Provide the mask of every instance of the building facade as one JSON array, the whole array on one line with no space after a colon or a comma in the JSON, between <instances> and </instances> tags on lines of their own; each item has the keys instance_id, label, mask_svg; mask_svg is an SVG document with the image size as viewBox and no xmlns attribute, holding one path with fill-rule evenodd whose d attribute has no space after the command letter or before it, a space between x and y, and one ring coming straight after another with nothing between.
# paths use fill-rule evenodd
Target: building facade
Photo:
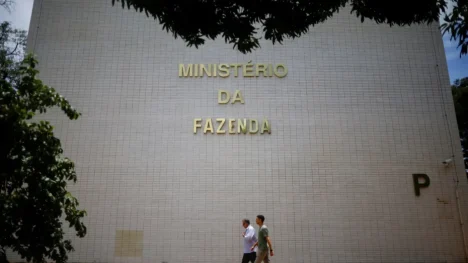
<instances>
[{"instance_id":1,"label":"building facade","mask_svg":"<svg viewBox=\"0 0 468 263\"><path fill-rule=\"evenodd\" d=\"M363 23L345 9L301 38L284 41L283 46L261 41L261 48L244 56L222 40L208 41L198 49L186 47L185 43L162 30L157 22L141 13L111 5L111 0L35 0L27 47L38 56L41 79L64 95L83 115L76 121L70 121L58 110L43 116L52 123L66 153L77 165L78 183L70 188L88 214L85 219L88 235L81 240L70 233L76 251L70 255L70 262L160 262L175 263L240 262L242 254L242 218L249 218L253 223L257 214L265 215L276 254L272 262L290 263L329 262L465 262L467 246L462 223L467 223L468 207L467 177L464 170L442 39L437 26L390 27L367 21ZM448 159L454 160L446 165L441 162Z\"/></svg>"}]
</instances>

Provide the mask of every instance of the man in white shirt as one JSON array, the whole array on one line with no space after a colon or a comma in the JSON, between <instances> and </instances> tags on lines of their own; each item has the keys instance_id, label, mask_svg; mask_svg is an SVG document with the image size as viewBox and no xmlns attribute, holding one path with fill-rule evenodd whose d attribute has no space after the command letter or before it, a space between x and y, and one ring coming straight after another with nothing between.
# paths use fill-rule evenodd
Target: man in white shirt
<instances>
[{"instance_id":1,"label":"man in white shirt","mask_svg":"<svg viewBox=\"0 0 468 263\"><path fill-rule=\"evenodd\" d=\"M242 263L250 263L248 262L254 263L256 259L256 251L251 251L251 247L257 242L257 238L255 234L255 229L250 225L250 221L247 219L242 219L242 224L245 229L245 230L242 235L244 239L244 252L242 260Z\"/></svg>"}]
</instances>

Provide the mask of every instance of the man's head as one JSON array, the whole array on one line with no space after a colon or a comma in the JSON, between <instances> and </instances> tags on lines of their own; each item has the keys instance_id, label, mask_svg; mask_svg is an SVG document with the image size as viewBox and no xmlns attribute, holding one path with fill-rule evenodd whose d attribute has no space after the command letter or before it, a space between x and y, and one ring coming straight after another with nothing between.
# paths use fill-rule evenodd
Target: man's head
<instances>
[{"instance_id":1,"label":"man's head","mask_svg":"<svg viewBox=\"0 0 468 263\"><path fill-rule=\"evenodd\" d=\"M248 219L243 219L242 222L243 227L246 228L250 225L250 220Z\"/></svg>"},{"instance_id":2,"label":"man's head","mask_svg":"<svg viewBox=\"0 0 468 263\"><path fill-rule=\"evenodd\" d=\"M265 218L263 215L258 215L256 218L256 223L259 225L263 225Z\"/></svg>"}]
</instances>

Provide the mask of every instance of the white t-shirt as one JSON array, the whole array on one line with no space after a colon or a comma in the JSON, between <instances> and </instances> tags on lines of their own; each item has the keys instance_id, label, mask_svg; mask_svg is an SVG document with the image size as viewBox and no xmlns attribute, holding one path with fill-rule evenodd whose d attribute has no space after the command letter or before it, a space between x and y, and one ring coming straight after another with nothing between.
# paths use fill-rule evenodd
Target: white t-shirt
<instances>
[{"instance_id":1,"label":"white t-shirt","mask_svg":"<svg viewBox=\"0 0 468 263\"><path fill-rule=\"evenodd\" d=\"M251 253L256 251L256 247L254 251L251 251L251 247L257 242L257 238L255 234L255 230L250 224L246 229L245 235L244 238L244 253Z\"/></svg>"}]
</instances>

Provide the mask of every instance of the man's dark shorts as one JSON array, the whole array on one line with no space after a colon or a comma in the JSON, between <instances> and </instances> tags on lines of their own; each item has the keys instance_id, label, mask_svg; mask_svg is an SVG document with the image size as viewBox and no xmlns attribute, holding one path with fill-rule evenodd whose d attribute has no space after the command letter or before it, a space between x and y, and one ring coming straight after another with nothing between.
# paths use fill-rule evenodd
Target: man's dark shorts
<instances>
[{"instance_id":1,"label":"man's dark shorts","mask_svg":"<svg viewBox=\"0 0 468 263\"><path fill-rule=\"evenodd\" d=\"M242 260L242 263L250 263L248 262L254 263L256 258L256 252L251 252L253 253L244 253Z\"/></svg>"}]
</instances>

